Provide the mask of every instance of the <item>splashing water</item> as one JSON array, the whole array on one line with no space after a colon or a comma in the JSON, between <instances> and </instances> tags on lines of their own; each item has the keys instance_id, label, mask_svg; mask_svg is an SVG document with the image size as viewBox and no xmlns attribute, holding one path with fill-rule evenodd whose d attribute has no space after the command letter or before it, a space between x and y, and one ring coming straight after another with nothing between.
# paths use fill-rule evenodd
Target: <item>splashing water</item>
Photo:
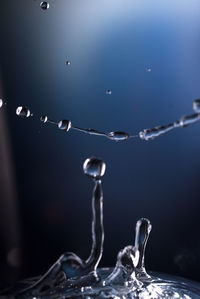
<instances>
[{"instance_id":1,"label":"splashing water","mask_svg":"<svg viewBox=\"0 0 200 299\"><path fill-rule=\"evenodd\" d=\"M170 298L195 299L200 298L200 285L183 279L169 277L154 273L147 274L145 267L145 250L152 226L149 220L145 218L138 220L136 224L136 232L134 245L130 245L119 251L117 258L116 264L114 268L97 268L103 253L104 236L103 215L103 201L102 178L105 172L106 164L98 158L93 157L85 160L83 167L84 173L89 177L94 180L94 186L92 200L92 244L90 256L86 261L82 259L74 253L70 252L65 252L43 276L20 282L15 286L7 290L0 292L1 298L32 299L43 299L88 298L138 299L155 299Z\"/></svg>"}]
</instances>

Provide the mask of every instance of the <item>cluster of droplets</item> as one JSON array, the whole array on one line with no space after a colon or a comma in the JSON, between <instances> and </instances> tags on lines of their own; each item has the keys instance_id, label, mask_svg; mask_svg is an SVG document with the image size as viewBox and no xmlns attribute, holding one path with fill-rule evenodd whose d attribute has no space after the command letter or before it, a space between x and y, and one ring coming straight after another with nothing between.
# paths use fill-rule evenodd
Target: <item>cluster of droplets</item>
<instances>
[{"instance_id":1,"label":"cluster of droplets","mask_svg":"<svg viewBox=\"0 0 200 299\"><path fill-rule=\"evenodd\" d=\"M175 129L175 128L186 127L199 121L200 119L200 99L198 99L193 102L193 109L195 113L183 117L179 120L169 124L157 126L153 128L141 130L138 134L132 135L126 132L120 131L113 131L108 133L99 131L95 129L87 128L83 128L72 125L72 121L64 119L57 122L51 119L47 116L41 116L40 119L43 123L49 123L57 126L61 130L65 132L72 130L74 130L92 135L102 136L114 141L124 141L129 139L138 137L142 140L149 141L147 140L152 140ZM26 118L32 115L28 107L23 106L19 106L16 110L16 114L21 117ZM111 94L112 92L110 89L108 94ZM3 105L0 101L0 107Z\"/></svg>"}]
</instances>

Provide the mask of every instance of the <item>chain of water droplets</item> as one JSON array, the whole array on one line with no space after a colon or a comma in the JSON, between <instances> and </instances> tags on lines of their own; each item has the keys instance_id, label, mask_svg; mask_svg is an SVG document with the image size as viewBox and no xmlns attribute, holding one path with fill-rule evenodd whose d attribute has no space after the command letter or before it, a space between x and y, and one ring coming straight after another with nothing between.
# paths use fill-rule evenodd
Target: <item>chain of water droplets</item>
<instances>
[{"instance_id":1,"label":"chain of water droplets","mask_svg":"<svg viewBox=\"0 0 200 299\"><path fill-rule=\"evenodd\" d=\"M52 124L56 126L61 130L67 132L71 130L74 130L92 135L102 136L114 141L122 141L127 140L133 138L139 138L148 141L167 133L172 130L176 128L181 128L186 127L199 121L200 121L200 99L196 99L193 103L193 109L195 113L181 117L178 121L173 122L166 125L160 125L149 129L145 129L134 135L132 135L126 132L120 131L112 131L107 133L90 128L83 128L73 125L71 121L66 119L57 122L51 119L47 116L41 116L40 119L43 123L47 123ZM30 110L30 109L25 106L19 106L16 110L16 114L20 117L27 118L33 115ZM3 102L4 101L0 100L0 107L3 107Z\"/></svg>"}]
</instances>

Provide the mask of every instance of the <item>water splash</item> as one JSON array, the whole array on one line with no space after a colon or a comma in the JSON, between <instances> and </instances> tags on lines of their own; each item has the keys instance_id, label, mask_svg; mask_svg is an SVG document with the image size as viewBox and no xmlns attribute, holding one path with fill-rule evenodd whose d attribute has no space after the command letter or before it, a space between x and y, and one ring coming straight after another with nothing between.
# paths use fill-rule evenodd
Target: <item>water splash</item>
<instances>
[{"instance_id":1,"label":"water splash","mask_svg":"<svg viewBox=\"0 0 200 299\"><path fill-rule=\"evenodd\" d=\"M118 253L116 264L115 268L97 268L103 253L104 236L103 215L103 193L101 180L105 172L106 164L100 159L92 157L85 160L83 166L83 170L86 175L94 181L94 186L92 200L92 244L90 256L86 261L82 259L74 253L70 252L64 253L46 273L42 277L30 279L19 283L15 286L7 290L0 292L0 298L33 299L40 299L91 298L102 299L100 298L127 299L160 299L169 298L173 299L177 298L194 299L200 298L200 285L186 281L175 280L172 278L168 279L155 273L147 274L144 263L146 246L149 236L152 227L150 221L145 218L139 219L136 224L135 244L127 246Z\"/></svg>"}]
</instances>

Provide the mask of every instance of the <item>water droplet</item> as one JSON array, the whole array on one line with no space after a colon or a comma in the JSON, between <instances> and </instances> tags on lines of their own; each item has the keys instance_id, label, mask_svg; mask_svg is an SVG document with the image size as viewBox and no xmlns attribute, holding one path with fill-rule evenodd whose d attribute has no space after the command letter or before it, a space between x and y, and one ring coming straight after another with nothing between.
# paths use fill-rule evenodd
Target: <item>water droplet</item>
<instances>
[{"instance_id":1,"label":"water droplet","mask_svg":"<svg viewBox=\"0 0 200 299\"><path fill-rule=\"evenodd\" d=\"M146 67L146 72L151 72L152 70L152 69L148 67L147 69Z\"/></svg>"},{"instance_id":2,"label":"water droplet","mask_svg":"<svg viewBox=\"0 0 200 299\"><path fill-rule=\"evenodd\" d=\"M83 165L83 170L86 175L98 180L102 178L104 174L106 169L106 164L101 160L97 158L93 157L86 159Z\"/></svg>"},{"instance_id":3,"label":"water droplet","mask_svg":"<svg viewBox=\"0 0 200 299\"><path fill-rule=\"evenodd\" d=\"M25 106L19 106L18 108L17 106L16 113L17 115L23 118L27 118L31 116L31 113L29 109Z\"/></svg>"},{"instance_id":4,"label":"water droplet","mask_svg":"<svg viewBox=\"0 0 200 299\"><path fill-rule=\"evenodd\" d=\"M48 2L47 1L43 1L40 3L40 7L44 10L50 9L49 8L50 6Z\"/></svg>"},{"instance_id":5,"label":"water droplet","mask_svg":"<svg viewBox=\"0 0 200 299\"><path fill-rule=\"evenodd\" d=\"M45 123L48 121L48 117L46 116L42 116L41 115L40 120Z\"/></svg>"},{"instance_id":6,"label":"water droplet","mask_svg":"<svg viewBox=\"0 0 200 299\"><path fill-rule=\"evenodd\" d=\"M196 122L200 120L200 115L199 113L195 113L195 114L182 117L179 122L181 127L185 127Z\"/></svg>"},{"instance_id":7,"label":"water droplet","mask_svg":"<svg viewBox=\"0 0 200 299\"><path fill-rule=\"evenodd\" d=\"M139 137L144 140L149 141L147 140L153 139L162 135L170 131L175 128L174 124L167 124L169 125L158 126L154 128L148 129L142 130L144 131L139 132Z\"/></svg>"},{"instance_id":8,"label":"water droplet","mask_svg":"<svg viewBox=\"0 0 200 299\"><path fill-rule=\"evenodd\" d=\"M106 95L111 95L112 94L112 90L108 89L107 91L106 89Z\"/></svg>"},{"instance_id":9,"label":"water droplet","mask_svg":"<svg viewBox=\"0 0 200 299\"><path fill-rule=\"evenodd\" d=\"M0 109L3 105L3 101L4 100L0 99Z\"/></svg>"},{"instance_id":10,"label":"water droplet","mask_svg":"<svg viewBox=\"0 0 200 299\"><path fill-rule=\"evenodd\" d=\"M200 113L200 99L196 99L193 103L193 109L196 113Z\"/></svg>"},{"instance_id":11,"label":"water droplet","mask_svg":"<svg viewBox=\"0 0 200 299\"><path fill-rule=\"evenodd\" d=\"M71 65L71 62L70 61L66 61L66 65L69 66Z\"/></svg>"},{"instance_id":12,"label":"water droplet","mask_svg":"<svg viewBox=\"0 0 200 299\"><path fill-rule=\"evenodd\" d=\"M58 124L58 128L62 130L69 131L71 127L72 126L71 121L67 120L61 120Z\"/></svg>"},{"instance_id":13,"label":"water droplet","mask_svg":"<svg viewBox=\"0 0 200 299\"><path fill-rule=\"evenodd\" d=\"M130 138L130 135L128 133L119 131L115 131L117 132L112 132L108 133L108 137L113 140L116 141L121 141L126 140Z\"/></svg>"}]
</instances>

